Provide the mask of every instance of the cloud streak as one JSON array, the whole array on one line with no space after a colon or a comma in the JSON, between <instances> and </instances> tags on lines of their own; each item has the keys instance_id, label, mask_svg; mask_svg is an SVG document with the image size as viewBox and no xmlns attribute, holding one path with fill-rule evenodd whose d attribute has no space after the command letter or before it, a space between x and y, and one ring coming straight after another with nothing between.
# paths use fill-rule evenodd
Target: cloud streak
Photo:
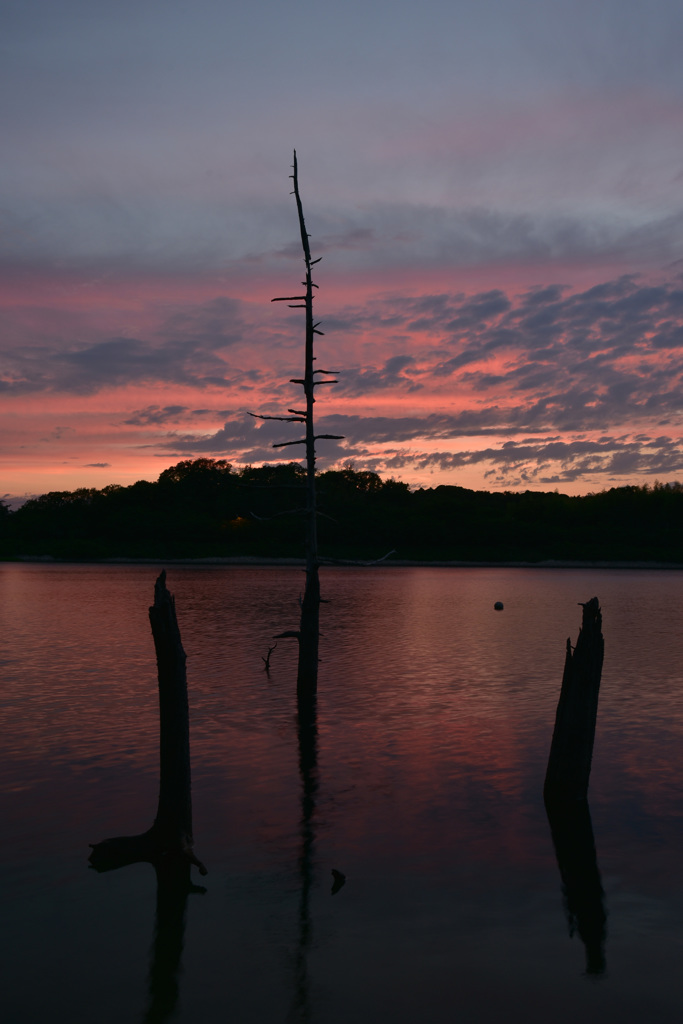
<instances>
[{"instance_id":1,"label":"cloud streak","mask_svg":"<svg viewBox=\"0 0 683 1024\"><path fill-rule=\"evenodd\" d=\"M683 285L676 279L654 283L630 274L578 291L556 284L515 293L496 288L470 294L456 293L372 295L359 305L338 304L325 319L326 337L334 335L334 368L340 370L338 385L326 391L317 416L320 432L344 435L344 442L321 444L321 466L336 465L348 459L389 472L405 470L410 478L475 470L493 486L639 478L679 473L683 383ZM298 457L296 446L277 451L272 445L291 438L284 424L251 419L248 410L277 415L295 401L289 374L298 370L300 321L293 317L280 329L269 308L222 297L159 310L147 324L147 338L107 338L65 350L55 341L8 352L3 384L6 392L91 395L151 387L165 395L181 388L184 399L134 406L118 420L138 438L131 446L160 454L221 455L243 464Z\"/></svg>"}]
</instances>

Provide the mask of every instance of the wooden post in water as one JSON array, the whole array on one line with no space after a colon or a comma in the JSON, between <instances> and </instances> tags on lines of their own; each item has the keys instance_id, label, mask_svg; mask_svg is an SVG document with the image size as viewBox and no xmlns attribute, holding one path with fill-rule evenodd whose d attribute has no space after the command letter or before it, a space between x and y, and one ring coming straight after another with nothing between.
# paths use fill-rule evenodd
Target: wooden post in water
<instances>
[{"instance_id":1,"label":"wooden post in water","mask_svg":"<svg viewBox=\"0 0 683 1024\"><path fill-rule=\"evenodd\" d=\"M166 587L166 574L163 570L155 584L154 603L149 609L149 617L155 646L158 675L160 723L160 782L157 814L153 827L162 846L168 849L191 850L193 844L192 827L190 751L189 742L189 717L186 672L186 656L182 643L176 615L174 598Z\"/></svg>"},{"instance_id":2,"label":"wooden post in water","mask_svg":"<svg viewBox=\"0 0 683 1024\"><path fill-rule=\"evenodd\" d=\"M545 802L555 804L587 800L597 715L598 699L604 653L604 640L601 630L602 618L598 600L596 596L583 605L582 625L574 650L568 638L564 672L544 787Z\"/></svg>"},{"instance_id":3,"label":"wooden post in water","mask_svg":"<svg viewBox=\"0 0 683 1024\"><path fill-rule=\"evenodd\" d=\"M106 871L139 861L155 862L172 855L198 867L201 874L207 874L206 869L193 852L188 700L187 695L186 660L176 616L174 599L166 587L166 574L163 570L155 584L154 604L148 610L155 645L158 675L160 722L160 781L158 805L155 821L148 831L139 835L115 837L92 846L90 862L97 871Z\"/></svg>"}]
</instances>

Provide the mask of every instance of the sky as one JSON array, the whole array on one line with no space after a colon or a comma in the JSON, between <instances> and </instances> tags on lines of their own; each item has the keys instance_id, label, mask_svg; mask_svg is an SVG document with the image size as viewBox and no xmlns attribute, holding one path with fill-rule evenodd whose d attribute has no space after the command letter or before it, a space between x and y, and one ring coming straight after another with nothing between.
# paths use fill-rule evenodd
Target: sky
<instances>
[{"instance_id":1,"label":"sky","mask_svg":"<svg viewBox=\"0 0 683 1024\"><path fill-rule=\"evenodd\" d=\"M4 142L0 173L0 498L150 479L183 458L226 458L237 467L296 458L300 449L271 446L296 437L297 425L253 419L250 412L276 416L301 402L301 388L288 382L303 372L303 313L269 301L277 295L298 294L303 264L290 176L293 148L317 272L318 365L338 372L338 384L320 390L316 410L318 433L344 434L345 440L319 442L320 469L352 465L421 486L449 484L492 490L551 490L579 494L616 486L683 480L683 7L678 0L289 0L106 0L0 0L0 120Z\"/></svg>"}]
</instances>

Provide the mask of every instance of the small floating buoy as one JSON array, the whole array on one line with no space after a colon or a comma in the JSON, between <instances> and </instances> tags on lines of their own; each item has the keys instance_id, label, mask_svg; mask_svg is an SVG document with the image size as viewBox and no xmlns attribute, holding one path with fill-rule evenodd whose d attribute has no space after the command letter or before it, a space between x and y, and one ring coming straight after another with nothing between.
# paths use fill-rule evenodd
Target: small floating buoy
<instances>
[{"instance_id":1,"label":"small floating buoy","mask_svg":"<svg viewBox=\"0 0 683 1024\"><path fill-rule=\"evenodd\" d=\"M503 610L504 606L502 601L496 601L494 605L494 609L497 610Z\"/></svg>"}]
</instances>

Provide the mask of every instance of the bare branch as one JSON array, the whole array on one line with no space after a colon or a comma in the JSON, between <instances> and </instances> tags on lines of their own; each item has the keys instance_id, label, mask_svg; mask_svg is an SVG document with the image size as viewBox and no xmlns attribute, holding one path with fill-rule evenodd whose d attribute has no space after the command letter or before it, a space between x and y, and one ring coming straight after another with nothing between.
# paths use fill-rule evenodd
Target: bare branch
<instances>
[{"instance_id":1,"label":"bare branch","mask_svg":"<svg viewBox=\"0 0 683 1024\"><path fill-rule=\"evenodd\" d=\"M275 420L287 422L306 422L304 413L302 416L275 416L256 414L249 412L247 413L254 418L259 418L263 420Z\"/></svg>"},{"instance_id":2,"label":"bare branch","mask_svg":"<svg viewBox=\"0 0 683 1024\"><path fill-rule=\"evenodd\" d=\"M268 673L270 669L270 659L273 652L277 648L277 643L274 645L269 647L267 657L261 657L264 662L265 670Z\"/></svg>"}]
</instances>

